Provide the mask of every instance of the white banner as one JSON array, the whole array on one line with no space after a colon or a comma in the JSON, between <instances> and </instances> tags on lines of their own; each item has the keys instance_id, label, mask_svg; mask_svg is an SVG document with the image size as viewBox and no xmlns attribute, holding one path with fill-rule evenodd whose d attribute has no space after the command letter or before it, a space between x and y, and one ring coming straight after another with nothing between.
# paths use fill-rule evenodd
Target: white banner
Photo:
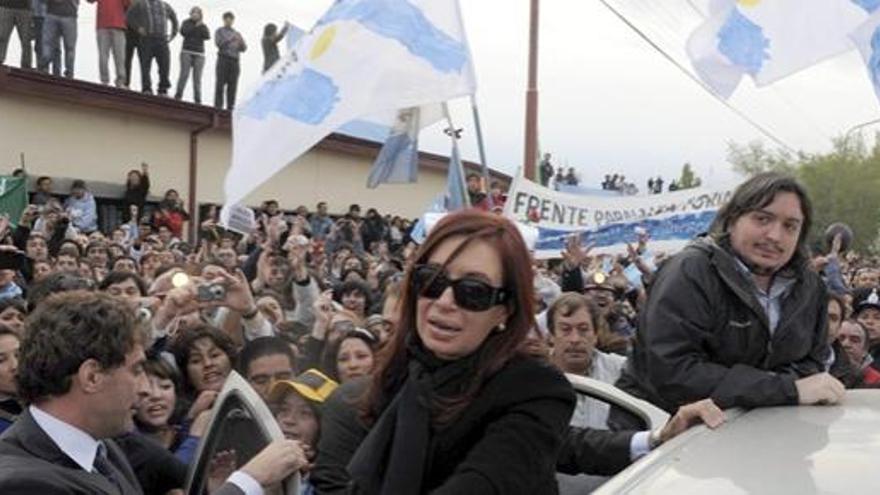
<instances>
[{"instance_id":1,"label":"white banner","mask_svg":"<svg viewBox=\"0 0 880 495\"><path fill-rule=\"evenodd\" d=\"M737 184L728 184L718 187L705 187L649 196L581 196L558 192L520 177L512 185L505 207L505 215L518 222L529 224L538 229L538 237L535 247L536 257L543 259L559 257L567 238L576 232L581 234L584 245L594 245L594 253L626 253L626 243L635 243L637 239L636 228L643 228L649 234L651 249L655 251L676 251L697 235L707 231L718 209L730 198Z\"/></svg>"}]
</instances>

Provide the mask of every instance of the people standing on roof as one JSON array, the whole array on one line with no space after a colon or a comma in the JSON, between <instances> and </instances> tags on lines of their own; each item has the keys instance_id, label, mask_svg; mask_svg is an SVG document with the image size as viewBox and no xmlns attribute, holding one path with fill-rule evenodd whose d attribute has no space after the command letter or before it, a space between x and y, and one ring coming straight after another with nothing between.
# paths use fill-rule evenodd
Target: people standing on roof
<instances>
[{"instance_id":1,"label":"people standing on roof","mask_svg":"<svg viewBox=\"0 0 880 495\"><path fill-rule=\"evenodd\" d=\"M119 88L127 88L126 79L125 54L126 46L125 32L127 27L126 12L131 4L131 0L86 0L90 3L97 3L96 32L99 60L99 75L101 83L106 85L110 83L110 77L108 65L110 55L112 52L116 76L114 80L115 86Z\"/></svg>"},{"instance_id":2,"label":"people standing on roof","mask_svg":"<svg viewBox=\"0 0 880 495\"><path fill-rule=\"evenodd\" d=\"M127 14L128 25L134 28L138 34L138 52L141 72L142 92L148 94L153 94L152 86L151 71L152 62L155 58L159 71L159 81L156 94L166 95L171 85L169 77L170 65L170 58L169 43L177 34L179 25L176 13L170 5L162 0L138 0L129 10ZM171 27L169 33L169 22Z\"/></svg>"},{"instance_id":3,"label":"people standing on roof","mask_svg":"<svg viewBox=\"0 0 880 495\"><path fill-rule=\"evenodd\" d=\"M30 0L0 0L0 65L4 64L7 52L8 44L14 28L17 32L21 48L21 58L20 63L22 68L26 69L30 69L32 65L32 59L30 47L31 31L31 9Z\"/></svg>"},{"instance_id":4,"label":"people standing on roof","mask_svg":"<svg viewBox=\"0 0 880 495\"><path fill-rule=\"evenodd\" d=\"M287 34L289 28L289 24L285 22L280 32L274 23L269 23L265 25L262 41L262 47L264 59L263 70L264 73L270 69L274 63L278 61L280 57L278 44Z\"/></svg>"},{"instance_id":5,"label":"people standing on roof","mask_svg":"<svg viewBox=\"0 0 880 495\"><path fill-rule=\"evenodd\" d=\"M554 175L554 168L551 162L552 155L549 153L545 153L540 163L540 183L545 187L550 187L550 182Z\"/></svg>"},{"instance_id":6,"label":"people standing on roof","mask_svg":"<svg viewBox=\"0 0 880 495\"><path fill-rule=\"evenodd\" d=\"M190 12L190 17L183 22L180 29L180 33L183 38L183 44L180 55L180 64L181 70L178 81L175 95L175 99L182 99L191 71L193 83L193 101L201 105L201 82L205 61L205 41L210 39L210 31L203 21L203 14L200 7L193 7Z\"/></svg>"},{"instance_id":7,"label":"people standing on roof","mask_svg":"<svg viewBox=\"0 0 880 495\"><path fill-rule=\"evenodd\" d=\"M77 21L79 0L47 0L47 9L42 28L42 57L39 62L38 67L40 71L47 72L50 62L60 57L60 49L63 42L64 62L63 76L67 78L73 78L76 52L77 28Z\"/></svg>"},{"instance_id":8,"label":"people standing on roof","mask_svg":"<svg viewBox=\"0 0 880 495\"><path fill-rule=\"evenodd\" d=\"M31 0L31 12L32 16L31 33L30 41L33 41L33 65L38 68L43 52L43 27L47 11L47 0ZM50 61L53 75L60 76L61 72L61 68L60 53L56 53L55 58Z\"/></svg>"},{"instance_id":9,"label":"people standing on roof","mask_svg":"<svg viewBox=\"0 0 880 495\"><path fill-rule=\"evenodd\" d=\"M240 73L240 55L247 50L247 46L241 34L233 28L235 17L232 12L225 12L223 16L223 26L215 32L215 43L218 49L218 55L216 69L215 107L219 109L226 109L231 111L235 105L237 86Z\"/></svg>"}]
</instances>

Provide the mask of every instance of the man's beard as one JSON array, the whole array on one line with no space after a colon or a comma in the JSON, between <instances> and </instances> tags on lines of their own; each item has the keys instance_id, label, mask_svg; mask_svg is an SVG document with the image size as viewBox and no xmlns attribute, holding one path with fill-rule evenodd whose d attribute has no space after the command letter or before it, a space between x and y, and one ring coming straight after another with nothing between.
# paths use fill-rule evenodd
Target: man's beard
<instances>
[{"instance_id":1,"label":"man's beard","mask_svg":"<svg viewBox=\"0 0 880 495\"><path fill-rule=\"evenodd\" d=\"M748 266L751 273L758 276L770 276L774 274L778 269L770 267L766 267L752 264Z\"/></svg>"},{"instance_id":2,"label":"man's beard","mask_svg":"<svg viewBox=\"0 0 880 495\"><path fill-rule=\"evenodd\" d=\"M742 255L737 255L738 259L746 266L751 274L758 276L771 276L775 273L781 268L777 267L772 267L762 266L752 262Z\"/></svg>"}]
</instances>

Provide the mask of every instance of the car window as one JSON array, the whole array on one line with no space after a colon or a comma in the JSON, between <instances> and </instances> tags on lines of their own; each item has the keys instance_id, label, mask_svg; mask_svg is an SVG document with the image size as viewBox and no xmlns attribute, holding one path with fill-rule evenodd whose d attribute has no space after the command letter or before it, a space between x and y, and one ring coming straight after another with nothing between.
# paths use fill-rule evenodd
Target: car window
<instances>
[{"instance_id":1,"label":"car window","mask_svg":"<svg viewBox=\"0 0 880 495\"><path fill-rule=\"evenodd\" d=\"M273 440L284 438L270 411L257 394L240 376L233 372L229 377L215 404L215 410L209 427L200 445L198 454L189 474L186 492L191 495L209 494L215 490L235 471L243 466ZM297 494L298 479L290 479L284 486L272 487L266 491L267 495Z\"/></svg>"},{"instance_id":2,"label":"car window","mask_svg":"<svg viewBox=\"0 0 880 495\"><path fill-rule=\"evenodd\" d=\"M663 424L668 417L664 412L629 395L610 385L584 377L567 375L576 394L577 401L571 425L582 428L608 429L607 419L616 415L626 415L628 420L626 424L638 424L641 430L653 429L653 424ZM557 479L560 495L582 495L591 493L609 479L609 477L584 474L572 475L557 472Z\"/></svg>"}]
</instances>

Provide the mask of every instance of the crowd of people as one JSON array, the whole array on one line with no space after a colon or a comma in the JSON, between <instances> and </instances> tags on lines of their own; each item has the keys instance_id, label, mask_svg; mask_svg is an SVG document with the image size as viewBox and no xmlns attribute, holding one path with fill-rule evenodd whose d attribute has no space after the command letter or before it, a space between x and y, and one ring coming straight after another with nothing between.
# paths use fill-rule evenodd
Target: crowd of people
<instances>
[{"instance_id":1,"label":"crowd of people","mask_svg":"<svg viewBox=\"0 0 880 495\"><path fill-rule=\"evenodd\" d=\"M539 165L540 182L546 187L552 187L558 189L559 185L574 186L580 185L580 179L573 166L569 167L566 173L563 167L556 168L554 173L554 167L552 163L552 154L546 153L543 157Z\"/></svg>"},{"instance_id":2,"label":"crowd of people","mask_svg":"<svg viewBox=\"0 0 880 495\"><path fill-rule=\"evenodd\" d=\"M0 430L0 490L4 493L54 493L75 487L86 493L174 493L182 487L227 376L235 369L269 406L287 440L270 444L250 460L210 471L209 488L215 493L259 494L295 471L302 475L301 493L556 493L556 473L612 475L699 421L715 428L724 421L723 408L839 403L846 388L880 385L880 267L876 259L849 252L840 234L818 255L807 249L812 213L808 196L795 180L776 174L757 175L739 187L706 234L677 254L652 253L650 232L638 231L625 256L593 255L575 235L557 260L535 261L515 226L497 211L503 191L479 192L480 176L468 177L472 208L445 216L419 245L411 239L413 223L353 204L344 215L332 217L324 203L287 214L269 200L256 212L257 228L249 236L223 230L211 213L200 223L197 243L182 241L182 227L189 218L173 192L148 216L149 167L129 172L125 198L130 215L109 233L97 230L90 193L77 181L63 204L53 194L50 177L40 178L30 206L13 227L5 217L0 226ZM673 419L654 432L624 411L574 393L563 373L590 377L619 387L668 411ZM216 465L231 463L218 452Z\"/></svg>"},{"instance_id":3,"label":"crowd of people","mask_svg":"<svg viewBox=\"0 0 880 495\"><path fill-rule=\"evenodd\" d=\"M85 0L96 5L96 39L100 82L122 88L130 88L132 60L137 52L141 77L141 91L146 94L154 94L152 72L155 64L159 79L155 89L155 94L167 96L171 88L169 43L179 34L183 41L179 56L180 72L174 94L175 99L181 100L191 77L194 103L201 104L201 81L206 59L205 43L213 39L200 6L192 7L187 18L181 22L173 8L164 0ZM71 78L75 76L76 53L80 0L0 0L0 65L4 64L12 33L16 30L21 48L20 67ZM242 34L234 28L235 14L228 11L222 14L222 25L214 31L213 38L217 52L214 106L219 109L234 109L240 69L240 58L248 46ZM279 31L278 25L267 23L261 40L264 73L280 58L278 45L287 34L289 26L286 22ZM110 61L112 56L114 73L111 80Z\"/></svg>"},{"instance_id":4,"label":"crowd of people","mask_svg":"<svg viewBox=\"0 0 880 495\"><path fill-rule=\"evenodd\" d=\"M625 175L619 174L606 174L602 183L601 184L602 190L609 191L614 191L626 195L635 195L639 193L638 187L633 182L627 182ZM652 185L655 189L657 184L651 184L648 190L649 194L655 194L654 189L650 189ZM660 180L662 185L662 178L657 178ZM660 190L662 193L662 186Z\"/></svg>"}]
</instances>

